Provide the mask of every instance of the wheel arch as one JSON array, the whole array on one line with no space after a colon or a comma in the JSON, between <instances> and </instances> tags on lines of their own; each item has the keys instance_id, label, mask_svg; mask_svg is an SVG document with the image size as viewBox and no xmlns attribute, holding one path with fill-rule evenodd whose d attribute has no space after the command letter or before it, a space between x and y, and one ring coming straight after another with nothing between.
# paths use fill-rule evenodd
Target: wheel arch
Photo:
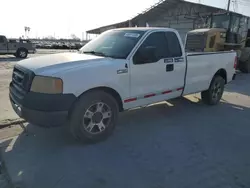
<instances>
[{"instance_id":1,"label":"wheel arch","mask_svg":"<svg viewBox=\"0 0 250 188\"><path fill-rule=\"evenodd\" d=\"M19 47L18 49L17 47L16 53L20 50L25 50L28 54L28 49L24 47Z\"/></svg>"},{"instance_id":2,"label":"wheel arch","mask_svg":"<svg viewBox=\"0 0 250 188\"><path fill-rule=\"evenodd\" d=\"M74 107L75 103L77 102L80 97L89 92L96 91L103 91L111 95L117 102L119 109L120 112L123 111L123 104L122 99L120 95L115 89L108 87L104 86L100 86L100 87L91 88L91 89L85 91L77 97L76 101L73 103L69 111L70 113Z\"/></svg>"},{"instance_id":3,"label":"wheel arch","mask_svg":"<svg viewBox=\"0 0 250 188\"><path fill-rule=\"evenodd\" d=\"M218 70L214 75L212 80L211 80L210 84L211 84L213 79L216 77L214 76L220 76L225 80L225 84L227 84L227 73L225 69L222 68Z\"/></svg>"}]
</instances>

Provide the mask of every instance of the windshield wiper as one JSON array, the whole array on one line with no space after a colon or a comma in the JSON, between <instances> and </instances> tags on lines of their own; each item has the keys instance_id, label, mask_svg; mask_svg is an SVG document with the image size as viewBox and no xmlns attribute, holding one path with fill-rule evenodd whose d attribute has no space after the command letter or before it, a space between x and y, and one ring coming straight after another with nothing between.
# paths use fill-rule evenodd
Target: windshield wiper
<instances>
[{"instance_id":1,"label":"windshield wiper","mask_svg":"<svg viewBox=\"0 0 250 188\"><path fill-rule=\"evenodd\" d=\"M99 56L103 56L106 57L106 54L102 53L103 52L91 51L83 51L83 53L87 54L91 54Z\"/></svg>"}]
</instances>

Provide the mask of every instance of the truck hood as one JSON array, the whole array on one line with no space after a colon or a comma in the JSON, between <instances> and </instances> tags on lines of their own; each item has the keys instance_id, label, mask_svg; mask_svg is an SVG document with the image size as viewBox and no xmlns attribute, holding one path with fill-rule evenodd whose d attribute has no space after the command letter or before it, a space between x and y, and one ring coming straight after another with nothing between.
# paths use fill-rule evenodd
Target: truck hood
<instances>
[{"instance_id":1,"label":"truck hood","mask_svg":"<svg viewBox=\"0 0 250 188\"><path fill-rule=\"evenodd\" d=\"M23 60L17 63L19 65L23 67L33 71L36 74L41 74L46 72L48 75L54 74L61 71L66 70L80 66L85 66L87 62L88 63L99 62L104 60L108 58L91 55L75 53L59 53L57 54L45 55L37 57L35 57Z\"/></svg>"}]
</instances>

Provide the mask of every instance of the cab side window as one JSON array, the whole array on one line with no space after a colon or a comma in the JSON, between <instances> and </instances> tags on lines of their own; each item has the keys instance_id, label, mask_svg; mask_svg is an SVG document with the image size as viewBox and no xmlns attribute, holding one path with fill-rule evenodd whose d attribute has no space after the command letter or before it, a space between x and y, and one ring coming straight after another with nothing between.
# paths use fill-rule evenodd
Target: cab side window
<instances>
[{"instance_id":1,"label":"cab side window","mask_svg":"<svg viewBox=\"0 0 250 188\"><path fill-rule=\"evenodd\" d=\"M150 34L141 45L135 54L133 58L134 65L135 64L141 64L154 63L159 61L160 59L167 58L169 54L168 46L169 46L167 41L166 34L165 32L155 32L151 34Z\"/></svg>"},{"instance_id":2,"label":"cab side window","mask_svg":"<svg viewBox=\"0 0 250 188\"><path fill-rule=\"evenodd\" d=\"M176 34L173 32L166 32L166 36L168 43L169 54L168 55L169 59L171 57L181 57L182 55L182 50L181 48L179 39L178 39Z\"/></svg>"}]
</instances>

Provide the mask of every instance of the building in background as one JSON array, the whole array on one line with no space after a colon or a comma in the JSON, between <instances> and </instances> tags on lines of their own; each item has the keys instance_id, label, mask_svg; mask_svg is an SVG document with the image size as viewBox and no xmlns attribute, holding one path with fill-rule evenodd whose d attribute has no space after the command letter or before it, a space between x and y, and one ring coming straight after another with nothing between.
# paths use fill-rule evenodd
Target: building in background
<instances>
[{"instance_id":1,"label":"building in background","mask_svg":"<svg viewBox=\"0 0 250 188\"><path fill-rule=\"evenodd\" d=\"M196 3L188 2L184 0L162 0L157 3L148 9L129 20L122 22L113 24L106 26L101 27L87 31L87 34L99 34L105 31L112 29L126 27L167 27L176 29L179 33L183 40L184 40L187 32L194 29L198 28L203 27L206 22L206 17L214 13L225 12L225 9L216 8L201 4Z\"/></svg>"}]
</instances>

